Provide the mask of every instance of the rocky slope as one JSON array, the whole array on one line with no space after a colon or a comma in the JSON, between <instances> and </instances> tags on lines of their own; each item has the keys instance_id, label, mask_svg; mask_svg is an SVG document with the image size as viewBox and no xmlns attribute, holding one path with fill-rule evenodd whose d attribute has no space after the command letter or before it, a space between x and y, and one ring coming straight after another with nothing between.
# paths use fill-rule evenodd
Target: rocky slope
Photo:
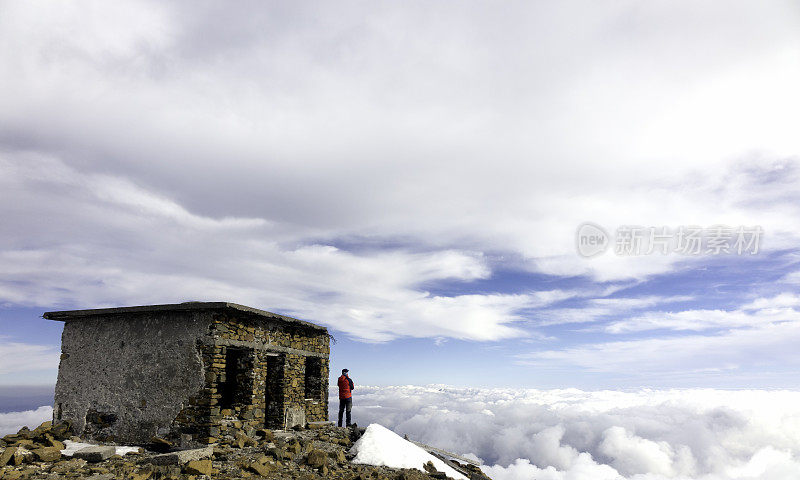
<instances>
[{"instance_id":1,"label":"rocky slope","mask_svg":"<svg viewBox=\"0 0 800 480\"><path fill-rule=\"evenodd\" d=\"M117 455L115 447L101 445L73 450L80 439L71 435L68 425L46 422L33 430L24 427L17 434L7 435L0 440L0 480L31 479L86 478L97 480L148 480L171 479L200 480L204 478L235 479L267 479L420 480L447 478L443 473L436 471L432 464L421 466L427 471L358 465L350 463L349 449L363 430L340 428L328 424L312 425L288 432L259 431L251 437L239 432L234 436L221 439L219 443L205 448L177 451L170 443L154 438L152 444L124 456ZM489 480L476 466L455 464L472 480Z\"/></svg>"}]
</instances>

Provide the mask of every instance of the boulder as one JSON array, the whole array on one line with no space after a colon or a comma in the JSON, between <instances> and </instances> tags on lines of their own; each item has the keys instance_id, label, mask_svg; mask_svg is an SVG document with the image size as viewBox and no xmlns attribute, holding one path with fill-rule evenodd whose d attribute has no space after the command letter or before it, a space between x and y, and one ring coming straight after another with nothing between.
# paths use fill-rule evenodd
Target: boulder
<instances>
[{"instance_id":1,"label":"boulder","mask_svg":"<svg viewBox=\"0 0 800 480\"><path fill-rule=\"evenodd\" d=\"M17 480L23 477L23 471L14 470L11 470L3 473L3 475L2 479L5 480Z\"/></svg>"},{"instance_id":2,"label":"boulder","mask_svg":"<svg viewBox=\"0 0 800 480\"><path fill-rule=\"evenodd\" d=\"M43 435L43 434L51 431L52 429L52 421L45 421L32 431L33 436Z\"/></svg>"},{"instance_id":3,"label":"boulder","mask_svg":"<svg viewBox=\"0 0 800 480\"><path fill-rule=\"evenodd\" d=\"M203 460L193 460L187 463L183 470L185 474L192 475L204 475L211 476L212 472L212 462L208 459Z\"/></svg>"},{"instance_id":4,"label":"boulder","mask_svg":"<svg viewBox=\"0 0 800 480\"><path fill-rule=\"evenodd\" d=\"M13 458L16 452L19 447L13 446L15 447L7 447L0 455L0 467L7 465Z\"/></svg>"},{"instance_id":5,"label":"boulder","mask_svg":"<svg viewBox=\"0 0 800 480\"><path fill-rule=\"evenodd\" d=\"M188 450L184 450L157 455L150 458L149 462L156 465L182 465L195 460L199 460L209 458L214 454L214 450L211 446L202 448Z\"/></svg>"},{"instance_id":6,"label":"boulder","mask_svg":"<svg viewBox=\"0 0 800 480\"><path fill-rule=\"evenodd\" d=\"M173 449L173 444L165 439L158 437L152 437L150 441L150 449L154 451L161 452L166 452Z\"/></svg>"},{"instance_id":7,"label":"boulder","mask_svg":"<svg viewBox=\"0 0 800 480\"><path fill-rule=\"evenodd\" d=\"M307 454L306 464L315 468L321 468L327 465L328 459L328 455L324 452L320 450L313 450Z\"/></svg>"},{"instance_id":8,"label":"boulder","mask_svg":"<svg viewBox=\"0 0 800 480\"><path fill-rule=\"evenodd\" d=\"M330 452L329 455L336 463L341 464L342 464L346 462L346 458L344 452L341 450L337 450L334 452Z\"/></svg>"},{"instance_id":9,"label":"boulder","mask_svg":"<svg viewBox=\"0 0 800 480\"><path fill-rule=\"evenodd\" d=\"M242 448L249 446L257 446L258 442L252 438L248 436L243 432L239 431L236 431L235 436L234 434L235 439L234 443L237 447Z\"/></svg>"},{"instance_id":10,"label":"boulder","mask_svg":"<svg viewBox=\"0 0 800 480\"><path fill-rule=\"evenodd\" d=\"M248 465L248 469L262 476L266 476L270 474L273 469L271 466L257 462L252 462Z\"/></svg>"},{"instance_id":11,"label":"boulder","mask_svg":"<svg viewBox=\"0 0 800 480\"><path fill-rule=\"evenodd\" d=\"M292 456L282 448L276 446L266 449L265 453L271 456L277 460L282 460L286 458L290 458Z\"/></svg>"},{"instance_id":12,"label":"boulder","mask_svg":"<svg viewBox=\"0 0 800 480\"><path fill-rule=\"evenodd\" d=\"M312 440L306 440L304 439L300 441L303 453L308 453L315 449L314 446L314 441Z\"/></svg>"},{"instance_id":13,"label":"boulder","mask_svg":"<svg viewBox=\"0 0 800 480\"><path fill-rule=\"evenodd\" d=\"M51 473L62 475L79 470L83 468L87 465L86 461L82 459L71 459L69 460L61 461L56 463L50 470Z\"/></svg>"},{"instance_id":14,"label":"boulder","mask_svg":"<svg viewBox=\"0 0 800 480\"><path fill-rule=\"evenodd\" d=\"M299 454L303 451L302 446L296 439L293 442L287 445L287 451L291 453L292 454Z\"/></svg>"},{"instance_id":15,"label":"boulder","mask_svg":"<svg viewBox=\"0 0 800 480\"><path fill-rule=\"evenodd\" d=\"M44 462L53 462L58 461L61 457L61 449L54 447L45 447L41 448L35 449L34 448L33 453L38 460Z\"/></svg>"},{"instance_id":16,"label":"boulder","mask_svg":"<svg viewBox=\"0 0 800 480\"><path fill-rule=\"evenodd\" d=\"M18 447L13 454L11 461L16 466L20 465L23 463L29 463L35 460L35 457L31 451L23 447Z\"/></svg>"},{"instance_id":17,"label":"boulder","mask_svg":"<svg viewBox=\"0 0 800 480\"><path fill-rule=\"evenodd\" d=\"M101 446L97 446L85 447L75 452L72 457L76 458L83 459L89 462L98 462L106 460L115 454L116 449L112 446Z\"/></svg>"},{"instance_id":18,"label":"boulder","mask_svg":"<svg viewBox=\"0 0 800 480\"><path fill-rule=\"evenodd\" d=\"M217 446L212 447L212 457L216 460L226 461L231 453L232 451L228 448Z\"/></svg>"},{"instance_id":19,"label":"boulder","mask_svg":"<svg viewBox=\"0 0 800 480\"><path fill-rule=\"evenodd\" d=\"M263 437L262 438L262 442L269 443L274 442L275 438L275 437L272 431L268 429L261 429L256 432L259 436Z\"/></svg>"},{"instance_id":20,"label":"boulder","mask_svg":"<svg viewBox=\"0 0 800 480\"><path fill-rule=\"evenodd\" d=\"M44 441L42 443L46 446L59 448L57 449L62 450L66 448L64 443L56 439L51 435L47 433L44 437Z\"/></svg>"},{"instance_id":21,"label":"boulder","mask_svg":"<svg viewBox=\"0 0 800 480\"><path fill-rule=\"evenodd\" d=\"M72 432L72 424L68 421L61 421L50 428L50 433L54 438L58 440L62 440L69 439Z\"/></svg>"},{"instance_id":22,"label":"boulder","mask_svg":"<svg viewBox=\"0 0 800 480\"><path fill-rule=\"evenodd\" d=\"M144 472L140 472L132 474L131 475L128 480L147 480L152 476L152 472L150 471L142 471Z\"/></svg>"}]
</instances>

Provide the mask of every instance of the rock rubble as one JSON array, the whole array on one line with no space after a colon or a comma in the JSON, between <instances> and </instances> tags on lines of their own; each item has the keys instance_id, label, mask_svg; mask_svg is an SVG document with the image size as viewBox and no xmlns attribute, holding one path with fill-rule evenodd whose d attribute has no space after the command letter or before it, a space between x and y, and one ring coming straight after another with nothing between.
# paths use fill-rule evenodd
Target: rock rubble
<instances>
[{"instance_id":1,"label":"rock rubble","mask_svg":"<svg viewBox=\"0 0 800 480\"><path fill-rule=\"evenodd\" d=\"M156 449L143 449L123 456L115 455L115 446L97 445L76 451L71 458L61 454L65 440L81 441L76 437L71 437L69 426L64 424L52 426L51 422L46 422L33 430L24 427L16 434L7 435L0 440L0 480L37 479L145 480L259 479L304 480L327 479L356 480L423 480L448 478L442 473L436 471L432 464L424 466L424 471L352 464L348 450L359 435L360 430L335 427L329 424L310 425L287 432L260 430L252 437L241 432L221 438L217 444L204 448L189 450L177 450L167 442L155 438L150 446ZM471 465L460 465L472 480L489 480L478 468Z\"/></svg>"}]
</instances>

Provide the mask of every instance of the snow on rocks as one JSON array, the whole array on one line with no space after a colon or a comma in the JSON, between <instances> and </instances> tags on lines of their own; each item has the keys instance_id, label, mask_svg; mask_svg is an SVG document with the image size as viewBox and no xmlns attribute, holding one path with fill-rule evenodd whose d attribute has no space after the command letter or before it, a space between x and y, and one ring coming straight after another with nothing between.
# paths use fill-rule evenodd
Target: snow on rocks
<instances>
[{"instance_id":1,"label":"snow on rocks","mask_svg":"<svg viewBox=\"0 0 800 480\"><path fill-rule=\"evenodd\" d=\"M97 447L97 445L88 443L78 442L70 440L64 440L64 444L66 448L60 451L63 456L72 457L77 452L85 448ZM122 446L116 446L114 453L118 455L123 456L129 453L140 452L140 447Z\"/></svg>"},{"instance_id":2,"label":"snow on rocks","mask_svg":"<svg viewBox=\"0 0 800 480\"><path fill-rule=\"evenodd\" d=\"M395 468L411 468L424 471L423 467L428 461L432 462L438 471L443 472L449 477L459 480L467 480L465 476L457 472L442 461L419 447L404 439L390 430L378 424L374 423L368 426L362 436L352 447L350 451L356 455L352 463Z\"/></svg>"}]
</instances>

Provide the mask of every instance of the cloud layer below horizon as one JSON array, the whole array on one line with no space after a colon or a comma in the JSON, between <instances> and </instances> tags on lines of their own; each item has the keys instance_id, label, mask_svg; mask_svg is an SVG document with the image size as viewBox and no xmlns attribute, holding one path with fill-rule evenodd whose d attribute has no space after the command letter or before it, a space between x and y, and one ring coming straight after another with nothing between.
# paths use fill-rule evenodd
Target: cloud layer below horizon
<instances>
[{"instance_id":1,"label":"cloud layer below horizon","mask_svg":"<svg viewBox=\"0 0 800 480\"><path fill-rule=\"evenodd\" d=\"M412 439L481 460L485 471L495 480L713 480L792 480L800 476L800 393L786 391L689 389L667 390L612 391L493 389L469 389L435 385L425 386L404 385L384 387L358 386L354 398L354 419L360 425L378 423ZM25 424L31 428L51 418L52 408L44 406L38 409L24 412L0 413L0 435L15 431ZM332 395L330 406L333 419L337 400Z\"/></svg>"},{"instance_id":2,"label":"cloud layer below horizon","mask_svg":"<svg viewBox=\"0 0 800 480\"><path fill-rule=\"evenodd\" d=\"M390 387L359 387L354 400L354 419L358 424L380 423L401 435L460 454L476 457L484 461L484 469L494 480L658 480L675 479L716 480L790 480L800 474L800 393L784 391L732 391L707 389L612 391L489 389L407 385ZM331 414L333 419L337 400L331 397Z\"/></svg>"}]
</instances>

